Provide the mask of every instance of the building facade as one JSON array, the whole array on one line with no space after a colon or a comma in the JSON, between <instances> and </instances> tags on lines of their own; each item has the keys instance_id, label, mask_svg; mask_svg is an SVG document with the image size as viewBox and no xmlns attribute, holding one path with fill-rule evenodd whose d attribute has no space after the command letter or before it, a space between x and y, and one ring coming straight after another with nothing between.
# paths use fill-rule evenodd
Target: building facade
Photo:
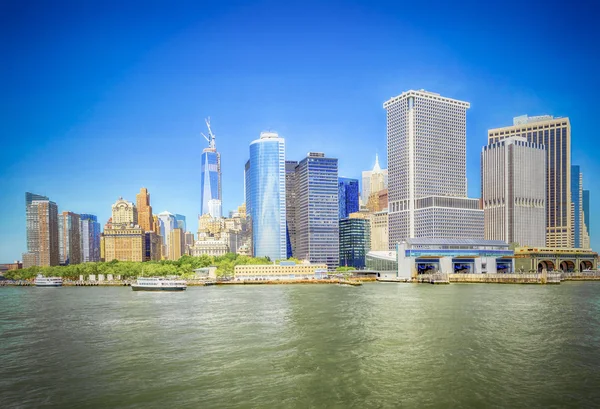
<instances>
[{"instance_id":1,"label":"building facade","mask_svg":"<svg viewBox=\"0 0 600 409\"><path fill-rule=\"evenodd\" d=\"M583 195L582 205L584 216L584 226L587 233L587 238L586 236L582 247L587 249L591 248L590 238L591 234L590 217L590 190L583 190Z\"/></svg>"},{"instance_id":2,"label":"building facade","mask_svg":"<svg viewBox=\"0 0 600 409\"><path fill-rule=\"evenodd\" d=\"M252 236L253 254L257 257L268 257L272 260L287 259L286 220L285 149L285 141L278 134L270 132L262 132L259 139L253 141L250 145L250 157L248 169L246 174L250 182L246 185L247 205L247 211L250 216L252 225Z\"/></svg>"},{"instance_id":3,"label":"building facade","mask_svg":"<svg viewBox=\"0 0 600 409\"><path fill-rule=\"evenodd\" d=\"M483 238L483 210L479 209L479 199L467 199L466 162L466 111L470 107L469 103L422 90L418 91L410 90L388 100L383 105L387 113L388 171L389 246L392 251L398 242L407 238L430 237L465 238Z\"/></svg>"},{"instance_id":4,"label":"building facade","mask_svg":"<svg viewBox=\"0 0 600 409\"><path fill-rule=\"evenodd\" d=\"M161 260L162 256L162 238L153 231L145 231L145 252L144 261L157 261Z\"/></svg>"},{"instance_id":5,"label":"building facade","mask_svg":"<svg viewBox=\"0 0 600 409\"><path fill-rule=\"evenodd\" d=\"M325 264L311 264L305 263L299 264L283 261L279 264L257 265L237 265L234 269L234 277L236 281L249 281L292 280L306 280L327 278L327 270L328 266Z\"/></svg>"},{"instance_id":6,"label":"building facade","mask_svg":"<svg viewBox=\"0 0 600 409\"><path fill-rule=\"evenodd\" d=\"M324 154L311 152L296 166L296 257L314 263L325 263L331 270L339 266L339 226L338 179L338 160L334 158L326 158Z\"/></svg>"},{"instance_id":7,"label":"building facade","mask_svg":"<svg viewBox=\"0 0 600 409\"><path fill-rule=\"evenodd\" d=\"M296 253L296 239L295 216L295 203L296 199L295 182L295 172L298 162L287 160L285 163L285 174L286 196L286 230L287 242L286 244L287 258L293 257Z\"/></svg>"},{"instance_id":8,"label":"building facade","mask_svg":"<svg viewBox=\"0 0 600 409\"><path fill-rule=\"evenodd\" d=\"M210 237L202 240L198 240L190 250L190 254L195 257L198 257L203 255L214 256L220 256L224 255L230 251L229 246L227 241L223 239L217 239Z\"/></svg>"},{"instance_id":9,"label":"building facade","mask_svg":"<svg viewBox=\"0 0 600 409\"><path fill-rule=\"evenodd\" d=\"M590 240L588 227L585 222L586 218L586 213L584 207L583 175L578 164L571 167L571 191L573 220L572 224L573 234L573 242L574 248L589 248L590 244Z\"/></svg>"},{"instance_id":10,"label":"building facade","mask_svg":"<svg viewBox=\"0 0 600 409\"><path fill-rule=\"evenodd\" d=\"M355 179L340 177L338 180L338 192L339 212L338 219L348 218L351 213L359 212L359 184L357 179Z\"/></svg>"},{"instance_id":11,"label":"building facade","mask_svg":"<svg viewBox=\"0 0 600 409\"><path fill-rule=\"evenodd\" d=\"M62 265L78 264L82 262L82 253L81 246L82 242L81 233L80 215L66 211L58 214L59 244L59 263Z\"/></svg>"},{"instance_id":12,"label":"building facade","mask_svg":"<svg viewBox=\"0 0 600 409\"><path fill-rule=\"evenodd\" d=\"M517 243L523 246L545 246L546 240L546 154L544 146L529 142L524 137L512 137L495 142L483 147L481 155L482 176L481 189L482 204L484 209L485 235L485 240L501 240L509 243Z\"/></svg>"},{"instance_id":13,"label":"building facade","mask_svg":"<svg viewBox=\"0 0 600 409\"><path fill-rule=\"evenodd\" d=\"M548 115L533 117L524 116L513 118L513 126L493 129L488 130L488 144L494 143L512 136L527 138L529 142L546 147L546 246L551 247L573 247L571 180L571 130L569 118L555 118Z\"/></svg>"},{"instance_id":14,"label":"building facade","mask_svg":"<svg viewBox=\"0 0 600 409\"><path fill-rule=\"evenodd\" d=\"M80 244L81 252L81 262L96 262L100 261L100 241L101 231L100 226L95 215L87 214L80 214L80 226L81 246Z\"/></svg>"},{"instance_id":15,"label":"building facade","mask_svg":"<svg viewBox=\"0 0 600 409\"><path fill-rule=\"evenodd\" d=\"M140 262L145 260L146 256L146 238L144 230L138 226L119 224L109 229L105 229L102 235L102 245L104 249L104 261L109 262L113 260L124 261L133 261Z\"/></svg>"},{"instance_id":16,"label":"building facade","mask_svg":"<svg viewBox=\"0 0 600 409\"><path fill-rule=\"evenodd\" d=\"M389 250L389 225L388 210L384 209L383 211L373 213L370 219L370 236L371 240L370 245L370 249L374 251L385 251Z\"/></svg>"},{"instance_id":17,"label":"building facade","mask_svg":"<svg viewBox=\"0 0 600 409\"><path fill-rule=\"evenodd\" d=\"M340 266L354 267L358 269L364 269L366 265L366 255L370 249L370 221L368 217L350 217L339 220L339 248ZM356 215L360 213L354 213L351 215Z\"/></svg>"},{"instance_id":18,"label":"building facade","mask_svg":"<svg viewBox=\"0 0 600 409\"><path fill-rule=\"evenodd\" d=\"M176 228L179 228L183 230L183 232L187 231L186 221L186 217L184 215L178 214L174 214L175 219L176 223Z\"/></svg>"},{"instance_id":19,"label":"building facade","mask_svg":"<svg viewBox=\"0 0 600 409\"><path fill-rule=\"evenodd\" d=\"M163 257L168 260L170 253L170 247L171 233L177 226L177 222L175 218L175 215L167 211L165 211L157 215L160 221L160 235L163 241Z\"/></svg>"},{"instance_id":20,"label":"building facade","mask_svg":"<svg viewBox=\"0 0 600 409\"><path fill-rule=\"evenodd\" d=\"M152 208L150 204L150 196L146 188L141 188L139 193L136 196L136 202L138 217L138 223L140 227L146 231L153 231L153 219Z\"/></svg>"},{"instance_id":21,"label":"building facade","mask_svg":"<svg viewBox=\"0 0 600 409\"><path fill-rule=\"evenodd\" d=\"M381 172L383 183L383 187L380 189L388 188L388 169L381 169L379 163L378 159L378 155L376 154L375 164L373 170L367 171L362 171L362 191L360 197L363 206L367 205L370 195L378 188L372 189L371 184L372 177L374 172L377 171Z\"/></svg>"},{"instance_id":22,"label":"building facade","mask_svg":"<svg viewBox=\"0 0 600 409\"><path fill-rule=\"evenodd\" d=\"M185 240L184 233L182 229L177 227L170 232L169 249L169 260L178 260L186 253L185 248Z\"/></svg>"},{"instance_id":23,"label":"building facade","mask_svg":"<svg viewBox=\"0 0 600 409\"><path fill-rule=\"evenodd\" d=\"M138 218L137 209L135 205L131 202L125 200L121 197L112 206L112 225L115 226L121 225L123 226L138 225Z\"/></svg>"},{"instance_id":24,"label":"building facade","mask_svg":"<svg viewBox=\"0 0 600 409\"><path fill-rule=\"evenodd\" d=\"M24 268L35 266L54 266L59 265L60 258L59 253L58 214L58 209L56 204L48 199L48 197L27 192L26 195L26 221L27 253L23 253L23 260Z\"/></svg>"}]
</instances>

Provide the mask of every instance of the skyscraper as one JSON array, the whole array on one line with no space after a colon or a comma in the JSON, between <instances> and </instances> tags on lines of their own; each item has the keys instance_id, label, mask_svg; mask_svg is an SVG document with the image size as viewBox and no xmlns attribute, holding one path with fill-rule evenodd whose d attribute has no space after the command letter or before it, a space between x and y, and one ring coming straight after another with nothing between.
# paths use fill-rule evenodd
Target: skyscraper
<instances>
[{"instance_id":1,"label":"skyscraper","mask_svg":"<svg viewBox=\"0 0 600 409\"><path fill-rule=\"evenodd\" d=\"M388 175L389 245L392 251L400 240L407 238L483 238L483 210L479 210L479 200L467 198L466 167L466 112L470 103L448 98L424 90L416 91L410 90L388 100L383 105L387 112Z\"/></svg>"},{"instance_id":2,"label":"skyscraper","mask_svg":"<svg viewBox=\"0 0 600 409\"><path fill-rule=\"evenodd\" d=\"M182 229L183 232L187 231L186 226L186 218L184 215L178 214L174 214L174 215L176 222L176 227Z\"/></svg>"},{"instance_id":3,"label":"skyscraper","mask_svg":"<svg viewBox=\"0 0 600 409\"><path fill-rule=\"evenodd\" d=\"M103 252L104 261L120 260L118 261L144 261L146 258L146 237L144 229L138 225L138 215L136 206L131 202L119 198L112 206L112 217L106 225L101 236L101 260Z\"/></svg>"},{"instance_id":4,"label":"skyscraper","mask_svg":"<svg viewBox=\"0 0 600 409\"><path fill-rule=\"evenodd\" d=\"M522 246L533 246L544 247L546 242L546 208L545 204L546 196L545 188L546 166L546 154L544 146L529 142L524 137L513 137L497 142L493 142L487 146L483 147L481 156L482 176L481 186L485 225L485 240L502 240L508 243L517 243Z\"/></svg>"},{"instance_id":5,"label":"skyscraper","mask_svg":"<svg viewBox=\"0 0 600 409\"><path fill-rule=\"evenodd\" d=\"M115 227L119 225L127 226L134 225L138 225L138 218L137 209L133 203L123 199L121 196L112 206L112 226Z\"/></svg>"},{"instance_id":6,"label":"skyscraper","mask_svg":"<svg viewBox=\"0 0 600 409\"><path fill-rule=\"evenodd\" d=\"M381 169L379 163L378 159L378 155L376 153L375 163L374 168L369 171L362 171L362 188L361 197L362 205L366 206L367 203L371 194L378 191L371 187L371 180L374 173L379 173L382 175L383 185L382 189L387 189L388 185L388 169Z\"/></svg>"},{"instance_id":7,"label":"skyscraper","mask_svg":"<svg viewBox=\"0 0 600 409\"><path fill-rule=\"evenodd\" d=\"M177 222L175 218L175 215L167 211L165 211L157 215L160 221L160 236L162 236L163 243L164 247L163 256L167 259L170 255L170 247L171 233L177 226Z\"/></svg>"},{"instance_id":8,"label":"skyscraper","mask_svg":"<svg viewBox=\"0 0 600 409\"><path fill-rule=\"evenodd\" d=\"M582 205L584 216L584 225L586 233L587 233L586 242L584 242L582 246L587 249L591 247L590 242L591 231L590 228L590 194L589 190L583 190L583 201Z\"/></svg>"},{"instance_id":9,"label":"skyscraper","mask_svg":"<svg viewBox=\"0 0 600 409\"><path fill-rule=\"evenodd\" d=\"M81 263L81 235L80 216L72 212L65 211L58 215L59 241L59 264L64 265L77 264Z\"/></svg>"},{"instance_id":10,"label":"skyscraper","mask_svg":"<svg viewBox=\"0 0 600 409\"><path fill-rule=\"evenodd\" d=\"M221 191L221 163L220 154L216 149L215 136L212 131L210 124L210 117L206 121L209 136L203 135L210 145L203 150L201 161L201 215L205 214L209 212L209 201L213 199L222 200ZM221 217L220 213L217 217Z\"/></svg>"},{"instance_id":11,"label":"skyscraper","mask_svg":"<svg viewBox=\"0 0 600 409\"><path fill-rule=\"evenodd\" d=\"M286 246L286 195L285 186L285 140L279 137L277 133L267 132L262 132L259 139L253 141L250 145L250 158L246 172L248 183L246 187L247 205L247 213L251 216L253 255L257 257L267 256L272 260L285 259L287 255Z\"/></svg>"},{"instance_id":12,"label":"skyscraper","mask_svg":"<svg viewBox=\"0 0 600 409\"><path fill-rule=\"evenodd\" d=\"M571 191L573 220L573 247L578 248L589 248L589 231L585 222L586 215L584 207L583 175L578 164L571 167Z\"/></svg>"},{"instance_id":13,"label":"skyscraper","mask_svg":"<svg viewBox=\"0 0 600 409\"><path fill-rule=\"evenodd\" d=\"M97 221L97 217L95 215L87 214L80 214L81 258L81 262L96 262L100 261L100 225Z\"/></svg>"},{"instance_id":14,"label":"skyscraper","mask_svg":"<svg viewBox=\"0 0 600 409\"><path fill-rule=\"evenodd\" d=\"M511 136L526 137L529 142L545 146L547 155L546 180L546 247L573 247L571 183L571 131L569 118L557 118L547 115L533 117L523 116L513 118L513 126L493 129L488 130L488 144L502 140Z\"/></svg>"},{"instance_id":15,"label":"skyscraper","mask_svg":"<svg viewBox=\"0 0 600 409\"><path fill-rule=\"evenodd\" d=\"M215 218L219 218L222 217L222 204L221 200L215 199L210 199L208 203L208 213L211 217Z\"/></svg>"},{"instance_id":16,"label":"skyscraper","mask_svg":"<svg viewBox=\"0 0 600 409\"><path fill-rule=\"evenodd\" d=\"M185 254L185 242L184 233L181 228L176 227L170 232L169 247L169 260L178 260L181 256Z\"/></svg>"},{"instance_id":17,"label":"skyscraper","mask_svg":"<svg viewBox=\"0 0 600 409\"><path fill-rule=\"evenodd\" d=\"M358 181L359 180L341 177L338 180L338 185L339 219L347 218L352 213L359 211L359 186Z\"/></svg>"},{"instance_id":18,"label":"skyscraper","mask_svg":"<svg viewBox=\"0 0 600 409\"><path fill-rule=\"evenodd\" d=\"M339 249L340 265L362 269L366 267L366 256L370 247L370 221L368 217L360 213L353 213L350 217L339 220Z\"/></svg>"},{"instance_id":19,"label":"skyscraper","mask_svg":"<svg viewBox=\"0 0 600 409\"><path fill-rule=\"evenodd\" d=\"M296 166L296 207L295 211L296 215L296 257L315 263L326 263L329 269L334 269L339 266L339 226L338 179L338 160L334 158L326 158L324 154L311 152Z\"/></svg>"},{"instance_id":20,"label":"skyscraper","mask_svg":"<svg viewBox=\"0 0 600 409\"><path fill-rule=\"evenodd\" d=\"M58 210L57 205L44 196L34 194L26 192L26 222L27 244L27 253L23 253L23 262L24 268L35 266L55 266L59 264Z\"/></svg>"},{"instance_id":21,"label":"skyscraper","mask_svg":"<svg viewBox=\"0 0 600 409\"><path fill-rule=\"evenodd\" d=\"M138 223L140 227L146 231L153 231L153 219L152 208L150 204L150 196L146 188L141 188L139 193L136 196L136 202L138 217Z\"/></svg>"},{"instance_id":22,"label":"skyscraper","mask_svg":"<svg viewBox=\"0 0 600 409\"><path fill-rule=\"evenodd\" d=\"M286 195L286 206L287 242L286 246L287 250L287 258L291 257L295 255L296 243L295 212L295 200L296 196L295 187L295 172L298 162L287 160L285 163L285 173Z\"/></svg>"}]
</instances>

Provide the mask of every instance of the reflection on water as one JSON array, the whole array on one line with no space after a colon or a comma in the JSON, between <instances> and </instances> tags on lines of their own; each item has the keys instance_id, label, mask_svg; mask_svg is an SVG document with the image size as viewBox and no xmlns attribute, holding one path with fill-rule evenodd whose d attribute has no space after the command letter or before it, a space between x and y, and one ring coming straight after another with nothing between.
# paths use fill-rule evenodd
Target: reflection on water
<instances>
[{"instance_id":1,"label":"reflection on water","mask_svg":"<svg viewBox=\"0 0 600 409\"><path fill-rule=\"evenodd\" d=\"M306 408L461 407L600 407L600 352L600 283L564 283L558 286L464 285L433 286L404 284L369 284L358 288L321 285L250 286L188 288L187 292L170 294L134 292L124 287L113 288L85 287L52 289L0 288L0 407L179 408L247 408L286 407Z\"/></svg>"}]
</instances>

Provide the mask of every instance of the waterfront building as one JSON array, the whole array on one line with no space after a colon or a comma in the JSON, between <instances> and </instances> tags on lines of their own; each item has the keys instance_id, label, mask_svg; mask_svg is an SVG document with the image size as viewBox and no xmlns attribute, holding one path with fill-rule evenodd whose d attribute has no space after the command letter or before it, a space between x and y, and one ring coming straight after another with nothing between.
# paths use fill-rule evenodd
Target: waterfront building
<instances>
[{"instance_id":1,"label":"waterfront building","mask_svg":"<svg viewBox=\"0 0 600 409\"><path fill-rule=\"evenodd\" d=\"M370 249L376 251L385 251L389 250L389 225L388 210L385 209L381 211L373 213L370 219Z\"/></svg>"},{"instance_id":2,"label":"waterfront building","mask_svg":"<svg viewBox=\"0 0 600 409\"><path fill-rule=\"evenodd\" d=\"M256 265L236 265L234 268L234 279L237 281L269 281L274 280L278 281L293 280L310 280L327 278L328 274L327 272L328 266L322 263L311 264L307 263L297 264L292 261L282 261L278 264Z\"/></svg>"},{"instance_id":3,"label":"waterfront building","mask_svg":"<svg viewBox=\"0 0 600 409\"><path fill-rule=\"evenodd\" d=\"M65 211L58 215L59 245L59 261L60 265L64 265L77 264L81 263L81 240L82 242L81 234L80 215L71 212Z\"/></svg>"},{"instance_id":4,"label":"waterfront building","mask_svg":"<svg viewBox=\"0 0 600 409\"><path fill-rule=\"evenodd\" d=\"M559 270L563 272L581 272L585 270L591 270L596 271L598 268L598 253L589 249L575 248L519 247L515 249L515 270L518 272L528 272L533 271L540 272L544 270L549 271Z\"/></svg>"},{"instance_id":5,"label":"waterfront building","mask_svg":"<svg viewBox=\"0 0 600 409\"><path fill-rule=\"evenodd\" d=\"M488 145L513 136L520 137L526 137L529 142L545 146L547 156L546 169L546 247L563 247L568 248L573 247L571 182L571 130L569 118L555 118L549 115L530 117L524 115L514 118L512 126L488 130Z\"/></svg>"},{"instance_id":6,"label":"waterfront building","mask_svg":"<svg viewBox=\"0 0 600 409\"><path fill-rule=\"evenodd\" d=\"M112 226L124 225L122 226L138 225L138 218L137 209L135 205L131 202L127 201L120 197L112 206Z\"/></svg>"},{"instance_id":7,"label":"waterfront building","mask_svg":"<svg viewBox=\"0 0 600 409\"><path fill-rule=\"evenodd\" d=\"M179 260L180 257L186 253L185 250L185 244L184 233L182 229L177 227L170 231L169 248L169 260Z\"/></svg>"},{"instance_id":8,"label":"waterfront building","mask_svg":"<svg viewBox=\"0 0 600 409\"><path fill-rule=\"evenodd\" d=\"M230 251L229 247L229 243L224 239L217 239L213 237L207 237L201 240L197 240L193 247L190 248L190 254L195 257L198 257L202 255L214 256L215 257L224 255Z\"/></svg>"},{"instance_id":9,"label":"waterfront building","mask_svg":"<svg viewBox=\"0 0 600 409\"><path fill-rule=\"evenodd\" d=\"M96 262L100 261L100 243L101 231L100 226L95 215L87 214L80 214L80 232L81 242L80 246L81 250L81 262Z\"/></svg>"},{"instance_id":10,"label":"waterfront building","mask_svg":"<svg viewBox=\"0 0 600 409\"><path fill-rule=\"evenodd\" d=\"M162 238L153 231L145 231L145 252L144 261L157 261L161 260L162 256L163 247L162 242Z\"/></svg>"},{"instance_id":11,"label":"waterfront building","mask_svg":"<svg viewBox=\"0 0 600 409\"><path fill-rule=\"evenodd\" d=\"M54 266L59 265L59 246L58 223L58 209L56 203L50 201L48 197L27 192L26 195L26 221L27 253L23 253L23 260L24 268L35 266Z\"/></svg>"},{"instance_id":12,"label":"waterfront building","mask_svg":"<svg viewBox=\"0 0 600 409\"><path fill-rule=\"evenodd\" d=\"M414 238L404 240L397 245L398 268L397 278L404 279L416 278L420 274L429 274L438 272L446 274L481 274L510 273L514 272L513 257L514 253L506 242L501 240L456 239L436 238Z\"/></svg>"},{"instance_id":13,"label":"waterfront building","mask_svg":"<svg viewBox=\"0 0 600 409\"><path fill-rule=\"evenodd\" d=\"M377 277L383 279L397 279L398 273L398 263L396 251L384 250L386 251L378 250L370 250L366 256L366 269L370 271L377 271Z\"/></svg>"},{"instance_id":14,"label":"waterfront building","mask_svg":"<svg viewBox=\"0 0 600 409\"><path fill-rule=\"evenodd\" d=\"M370 223L369 216L359 213L351 213L349 218L344 218L339 221L339 250L340 266L354 267L358 269L364 269L366 265L366 255L369 251L370 247Z\"/></svg>"},{"instance_id":15,"label":"waterfront building","mask_svg":"<svg viewBox=\"0 0 600 409\"><path fill-rule=\"evenodd\" d=\"M479 199L467 198L466 161L466 111L471 106L468 102L447 98L432 92L410 90L388 100L383 105L387 112L387 135L389 180L388 184L389 238L390 250L394 249L396 244L406 238L434 237L439 238L474 238L483 239L484 225L483 211L479 206Z\"/></svg>"},{"instance_id":16,"label":"waterfront building","mask_svg":"<svg viewBox=\"0 0 600 409\"><path fill-rule=\"evenodd\" d=\"M362 171L362 192L360 197L363 205L366 205L372 192L376 192L378 188L379 190L388 188L388 169L381 169L379 163L378 159L378 155L376 154L375 164L373 169L369 171ZM377 186L373 189L371 187L371 182L373 173L377 173L376 174L375 180L378 185L380 180L383 182L383 188L381 185ZM379 174L381 174L381 179L379 175Z\"/></svg>"},{"instance_id":17,"label":"waterfront building","mask_svg":"<svg viewBox=\"0 0 600 409\"><path fill-rule=\"evenodd\" d=\"M14 270L18 270L23 268L23 263L19 261L15 261L12 263L8 263L0 264L0 276L3 276L6 272Z\"/></svg>"},{"instance_id":18,"label":"waterfront building","mask_svg":"<svg viewBox=\"0 0 600 409\"><path fill-rule=\"evenodd\" d=\"M216 149L215 137L210 126L210 118L206 119L209 136L203 135L210 145L203 150L201 161L201 207L200 216L209 212L209 200L222 200L221 181L221 159L220 154ZM213 217L222 217L221 213L213 215Z\"/></svg>"},{"instance_id":19,"label":"waterfront building","mask_svg":"<svg viewBox=\"0 0 600 409\"><path fill-rule=\"evenodd\" d=\"M481 187L485 226L484 234L486 240L501 240L509 243L518 243L523 246L545 246L546 240L546 186L545 182L546 174L546 154L544 146L529 142L524 137L510 137L483 147L481 155L482 177Z\"/></svg>"},{"instance_id":20,"label":"waterfront building","mask_svg":"<svg viewBox=\"0 0 600 409\"><path fill-rule=\"evenodd\" d=\"M269 132L262 132L259 139L253 141L250 145L250 156L249 165L246 174L249 180L246 186L247 210L250 216L252 225L252 236L253 254L257 257L268 257L272 260L287 259L286 231L285 160L285 141L277 133Z\"/></svg>"},{"instance_id":21,"label":"waterfront building","mask_svg":"<svg viewBox=\"0 0 600 409\"><path fill-rule=\"evenodd\" d=\"M175 219L176 223L176 228L180 228L184 233L186 230L186 218L184 215L178 214L174 214Z\"/></svg>"},{"instance_id":22,"label":"waterfront building","mask_svg":"<svg viewBox=\"0 0 600 409\"><path fill-rule=\"evenodd\" d=\"M296 255L296 239L295 216L295 204L296 200L295 181L297 161L286 160L285 163L286 207L286 235L287 233L286 243L287 259Z\"/></svg>"},{"instance_id":23,"label":"waterfront building","mask_svg":"<svg viewBox=\"0 0 600 409\"><path fill-rule=\"evenodd\" d=\"M144 230L140 226L130 225L128 226L122 223L120 223L110 228L103 231L101 239L104 250L104 261L109 262L113 260L124 261L133 261L140 262L145 260L146 256L146 238Z\"/></svg>"},{"instance_id":24,"label":"waterfront building","mask_svg":"<svg viewBox=\"0 0 600 409\"><path fill-rule=\"evenodd\" d=\"M165 211L157 215L160 221L161 221L160 226L160 235L163 241L163 257L168 260L170 253L170 245L171 233L177 226L177 222L175 218L175 215L167 211Z\"/></svg>"},{"instance_id":25,"label":"waterfront building","mask_svg":"<svg viewBox=\"0 0 600 409\"><path fill-rule=\"evenodd\" d=\"M584 241L582 247L587 249L591 248L590 241L591 241L590 234L591 236L590 223L590 190L583 190L582 198L583 197L582 203L582 207L584 215L584 227L587 234L584 238Z\"/></svg>"},{"instance_id":26,"label":"waterfront building","mask_svg":"<svg viewBox=\"0 0 600 409\"><path fill-rule=\"evenodd\" d=\"M328 158L322 153L310 152L307 157L300 161L296 169L296 257L314 263L326 263L331 270L339 266L339 233L338 174L338 160L334 158Z\"/></svg>"},{"instance_id":27,"label":"waterfront building","mask_svg":"<svg viewBox=\"0 0 600 409\"><path fill-rule=\"evenodd\" d=\"M153 220L152 208L150 204L150 196L146 188L141 188L139 193L136 196L136 204L138 216L138 223L140 227L146 231L153 231Z\"/></svg>"},{"instance_id":28,"label":"waterfront building","mask_svg":"<svg viewBox=\"0 0 600 409\"><path fill-rule=\"evenodd\" d=\"M359 184L357 179L341 177L338 180L338 192L339 212L338 219L348 218L351 213L359 212Z\"/></svg>"}]
</instances>

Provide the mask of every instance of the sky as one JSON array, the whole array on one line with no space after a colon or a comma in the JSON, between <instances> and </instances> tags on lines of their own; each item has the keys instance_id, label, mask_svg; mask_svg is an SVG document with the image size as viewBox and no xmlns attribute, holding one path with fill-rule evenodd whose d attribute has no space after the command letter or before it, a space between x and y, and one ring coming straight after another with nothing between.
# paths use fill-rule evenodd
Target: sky
<instances>
[{"instance_id":1,"label":"sky","mask_svg":"<svg viewBox=\"0 0 600 409\"><path fill-rule=\"evenodd\" d=\"M585 188L591 191L592 248L600 249L600 191L598 154L600 142L597 120L600 116L599 36L595 28L600 14L598 2L531 2L411 2L175 1L0 1L0 262L16 261L26 249L25 191L46 195L58 204L59 210L96 214L102 225L110 218L111 206L120 196L134 202L140 187L147 187L155 214L166 210L187 216L188 230L196 232L200 201L200 155L206 144L204 118L210 116L218 150L221 151L224 213L243 203L243 171L250 144L263 130L277 131L286 141L286 159L299 160L314 150L339 159L339 176L360 178L361 171L373 168L376 152L386 167L386 120L383 102L410 89L423 89L472 103L467 113L467 172L469 196L480 197L480 153L490 128L512 125L512 118L521 114L569 116L572 127L572 163L582 167Z\"/></svg>"}]
</instances>

